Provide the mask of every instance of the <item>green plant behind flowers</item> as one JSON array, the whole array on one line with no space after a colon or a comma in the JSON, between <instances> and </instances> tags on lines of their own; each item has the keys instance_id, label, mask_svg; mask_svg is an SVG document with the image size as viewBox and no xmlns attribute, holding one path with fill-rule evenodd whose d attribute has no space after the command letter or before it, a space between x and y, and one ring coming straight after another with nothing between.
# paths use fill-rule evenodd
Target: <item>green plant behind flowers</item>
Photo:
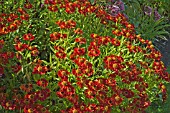
<instances>
[{"instance_id":1,"label":"green plant behind flowers","mask_svg":"<svg viewBox=\"0 0 170 113\"><path fill-rule=\"evenodd\" d=\"M156 20L155 21L154 9L160 12L161 12L160 9L162 8L155 5L157 2L154 4L151 3L147 1L139 1L141 2L135 1L127 1L125 0L125 3L127 7L125 11L125 12L128 16L130 20L130 21L134 23L136 28L136 31L138 34L142 34L143 38L154 41L156 36L162 39L167 40L166 34L167 35L169 35L169 32L164 29L168 27L170 26L170 24L168 23L167 16L164 16L163 13L160 13L161 17L160 19ZM144 7L145 7L148 6L152 8L151 16L145 15Z\"/></svg>"},{"instance_id":2,"label":"green plant behind flowers","mask_svg":"<svg viewBox=\"0 0 170 113\"><path fill-rule=\"evenodd\" d=\"M45 0L44 5L26 2L26 3L18 5L19 7L13 8L13 13L9 12L10 2L7 1L3 4L5 8L1 17L0 42L0 53L1 57L0 74L2 77L0 83L1 84L0 91L1 99L0 97L1 106L7 111L36 112L64 112L68 113L99 112L142 112L147 109L151 102L155 100L157 95L162 94L162 101L165 102L167 97L165 83L170 81L169 74L165 72L164 64L160 60L161 54L157 51L154 48L151 41L145 40L139 35L135 34L134 25L129 23L124 15L120 13L115 17L111 16L103 10L96 6L92 6L87 0L84 1L80 0L73 0L69 2L65 0L59 2ZM139 46L145 43L145 47Z\"/></svg>"}]
</instances>

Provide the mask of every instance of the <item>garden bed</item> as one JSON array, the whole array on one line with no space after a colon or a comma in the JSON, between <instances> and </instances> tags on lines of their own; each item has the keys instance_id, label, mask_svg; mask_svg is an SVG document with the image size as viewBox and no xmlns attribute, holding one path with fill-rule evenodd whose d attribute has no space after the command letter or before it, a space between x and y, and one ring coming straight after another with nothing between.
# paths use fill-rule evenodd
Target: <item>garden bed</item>
<instances>
[{"instance_id":1,"label":"garden bed","mask_svg":"<svg viewBox=\"0 0 170 113\"><path fill-rule=\"evenodd\" d=\"M160 61L161 55L159 51L155 49L151 41L146 39L149 32L144 33L150 28L140 31L140 28L145 28L145 24L136 26L129 21L128 17L118 10L112 11L113 16L96 4L92 5L88 0L62 0L62 2L53 0L45 0L43 3L39 1L34 1L30 2L29 0L19 2L8 0L3 2L3 6L1 6L2 13L0 19L0 73L0 95L0 111L5 112L44 113L91 113L95 112L100 113L111 113L128 112L133 113L156 112L155 107L159 112L163 112L161 106L167 103L167 94L169 91L165 86L169 87L170 77L162 62ZM170 63L167 59L169 52L163 51L169 47L169 40L165 43L160 40L154 43L163 55L162 59L166 66ZM156 21L158 22L153 26L157 27L161 21ZM120 4L120 0L116 2L117 8ZM152 33L152 29L150 33L154 36L158 34ZM120 8L124 11L124 6Z\"/></svg>"}]
</instances>

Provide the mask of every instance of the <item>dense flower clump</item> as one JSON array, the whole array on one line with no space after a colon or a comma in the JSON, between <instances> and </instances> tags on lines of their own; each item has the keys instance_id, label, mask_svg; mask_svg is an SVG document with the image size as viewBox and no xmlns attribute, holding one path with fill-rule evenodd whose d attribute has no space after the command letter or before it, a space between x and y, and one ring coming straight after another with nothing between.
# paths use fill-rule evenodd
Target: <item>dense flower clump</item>
<instances>
[{"instance_id":1,"label":"dense flower clump","mask_svg":"<svg viewBox=\"0 0 170 113\"><path fill-rule=\"evenodd\" d=\"M135 28L133 24L129 23L127 19L123 14L111 15L99 7L91 4L88 0L44 0L44 9L40 9L43 13L36 16L32 14L37 7L27 1L22 8L18 8L15 13L7 14L1 14L0 19L1 24L0 25L0 76L2 76L0 80L1 84L0 89L0 105L6 110L14 110L19 111L21 110L25 113L47 113L52 112L71 113L84 113L88 112L103 113L118 112L143 113L150 105L153 100L161 93L164 102L167 98L165 82L170 82L170 75L167 73L163 63L160 59L161 57L161 53L155 49L151 41L145 40L139 35L135 34ZM38 18L45 19L40 21Z\"/></svg>"}]
</instances>

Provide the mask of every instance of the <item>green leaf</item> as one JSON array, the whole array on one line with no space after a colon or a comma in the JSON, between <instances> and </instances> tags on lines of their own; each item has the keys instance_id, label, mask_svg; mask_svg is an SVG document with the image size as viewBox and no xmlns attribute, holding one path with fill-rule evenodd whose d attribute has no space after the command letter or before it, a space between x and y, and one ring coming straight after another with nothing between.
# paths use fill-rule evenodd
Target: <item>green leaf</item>
<instances>
[{"instance_id":1,"label":"green leaf","mask_svg":"<svg viewBox=\"0 0 170 113\"><path fill-rule=\"evenodd\" d=\"M41 76L38 74L34 74L33 76L32 74L34 81L35 81L39 80Z\"/></svg>"},{"instance_id":2,"label":"green leaf","mask_svg":"<svg viewBox=\"0 0 170 113\"><path fill-rule=\"evenodd\" d=\"M157 31L156 33L160 35L163 34L167 34L168 36L169 32L165 31Z\"/></svg>"},{"instance_id":3,"label":"green leaf","mask_svg":"<svg viewBox=\"0 0 170 113\"><path fill-rule=\"evenodd\" d=\"M46 61L44 60L40 60L47 65L48 65L50 64Z\"/></svg>"},{"instance_id":4,"label":"green leaf","mask_svg":"<svg viewBox=\"0 0 170 113\"><path fill-rule=\"evenodd\" d=\"M170 24L165 24L167 25L160 25L155 28L156 31L167 27L170 27Z\"/></svg>"}]
</instances>

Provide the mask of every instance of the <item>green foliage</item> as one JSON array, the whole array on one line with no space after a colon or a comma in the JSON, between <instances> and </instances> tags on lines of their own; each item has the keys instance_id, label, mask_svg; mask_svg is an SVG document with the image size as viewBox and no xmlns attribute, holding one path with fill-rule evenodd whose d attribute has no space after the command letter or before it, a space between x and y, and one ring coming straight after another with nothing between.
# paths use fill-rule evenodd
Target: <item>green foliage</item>
<instances>
[{"instance_id":1,"label":"green foliage","mask_svg":"<svg viewBox=\"0 0 170 113\"><path fill-rule=\"evenodd\" d=\"M145 6L149 6L153 9L157 8L156 7L155 4L150 4L150 2L140 1L141 2L134 0L128 1L130 0L124 0L125 2L126 7L125 14L127 14L129 18L130 21L134 24L136 28L136 32L141 35L144 39L152 40L152 42L155 38L156 37L160 37L162 39L166 40L166 35L169 35L169 32L165 30L165 28L170 27L170 24L168 24L167 17L164 17L161 12L161 19L160 19L156 21L154 17L153 10L151 16L145 15L144 12L144 8Z\"/></svg>"}]
</instances>

